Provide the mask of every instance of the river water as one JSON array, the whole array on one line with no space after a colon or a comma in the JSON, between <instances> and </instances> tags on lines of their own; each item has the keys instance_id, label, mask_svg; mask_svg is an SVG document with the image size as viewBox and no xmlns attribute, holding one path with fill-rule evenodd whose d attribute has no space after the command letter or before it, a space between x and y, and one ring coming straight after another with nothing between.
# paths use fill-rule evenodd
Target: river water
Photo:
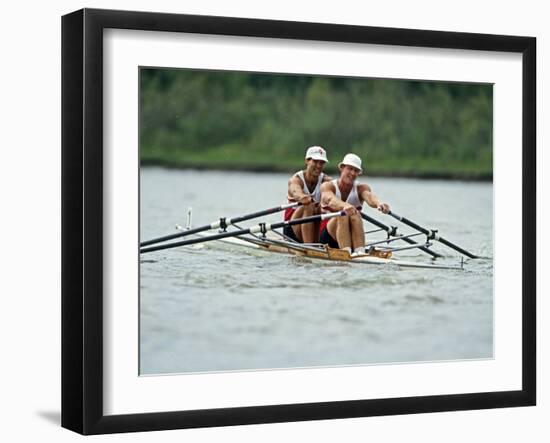
<instances>
[{"instance_id":1,"label":"river water","mask_svg":"<svg viewBox=\"0 0 550 443\"><path fill-rule=\"evenodd\" d=\"M140 265L140 374L156 374L312 367L493 358L493 189L491 183L383 178L363 178L393 210L429 228L438 229L442 236L485 259L465 260L463 270L402 269L392 266L375 266L328 262L251 250L227 249L216 242L143 254ZM174 232L175 224L186 225L187 208L192 206L193 226L208 224L222 216L235 216L283 204L288 176L283 174L180 170L141 168L140 234L142 240ZM413 232L388 216L367 207L366 212L388 225L397 225L402 233ZM454 265L460 264L459 255L436 243L433 249L446 255L441 261ZM406 260L430 261L421 251L410 250L398 254ZM283 214L276 214L257 221L280 221ZM373 234L368 240L379 238L380 234Z\"/></svg>"}]
</instances>

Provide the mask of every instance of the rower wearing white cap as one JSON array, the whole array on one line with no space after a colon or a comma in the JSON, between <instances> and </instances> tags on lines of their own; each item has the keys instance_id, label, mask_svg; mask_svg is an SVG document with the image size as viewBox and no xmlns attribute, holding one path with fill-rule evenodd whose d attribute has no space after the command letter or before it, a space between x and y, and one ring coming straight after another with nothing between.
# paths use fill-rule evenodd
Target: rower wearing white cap
<instances>
[{"instance_id":1,"label":"rower wearing white cap","mask_svg":"<svg viewBox=\"0 0 550 443\"><path fill-rule=\"evenodd\" d=\"M307 149L305 156L306 169L298 171L289 179L287 197L289 202L298 202L302 204L296 208L290 208L285 211L284 220L288 220L320 214L321 186L324 182L329 182L331 178L323 173L324 166L328 161L325 149L320 146L312 146ZM302 224L284 228L283 234L299 242L306 243L317 243L319 240L319 222Z\"/></svg>"},{"instance_id":2,"label":"rower wearing white cap","mask_svg":"<svg viewBox=\"0 0 550 443\"><path fill-rule=\"evenodd\" d=\"M320 242L328 245L333 248L345 249L354 254L365 254L365 237L362 220L360 213L364 202L384 213L388 213L390 209L387 203L382 203L367 184L358 182L357 177L363 172L361 159L356 155L349 152L338 166L340 173L340 178L324 183L321 187L322 195L321 202L324 211L345 211L347 215L320 222Z\"/></svg>"}]
</instances>

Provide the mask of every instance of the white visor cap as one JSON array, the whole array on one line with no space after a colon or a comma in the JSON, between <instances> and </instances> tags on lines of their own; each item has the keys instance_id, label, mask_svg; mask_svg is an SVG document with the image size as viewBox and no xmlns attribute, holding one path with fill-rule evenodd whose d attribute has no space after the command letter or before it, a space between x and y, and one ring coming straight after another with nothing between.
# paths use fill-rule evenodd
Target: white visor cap
<instances>
[{"instance_id":1,"label":"white visor cap","mask_svg":"<svg viewBox=\"0 0 550 443\"><path fill-rule=\"evenodd\" d=\"M360 158L356 155L352 153L349 153L345 155L343 159L338 165L339 169L342 165L348 165L353 167L357 169L362 173L363 172L362 167L362 162Z\"/></svg>"},{"instance_id":2,"label":"white visor cap","mask_svg":"<svg viewBox=\"0 0 550 443\"><path fill-rule=\"evenodd\" d=\"M305 157L306 161L307 159L320 160L328 163L328 159L327 158L325 149L319 146L312 146L307 149Z\"/></svg>"}]
</instances>

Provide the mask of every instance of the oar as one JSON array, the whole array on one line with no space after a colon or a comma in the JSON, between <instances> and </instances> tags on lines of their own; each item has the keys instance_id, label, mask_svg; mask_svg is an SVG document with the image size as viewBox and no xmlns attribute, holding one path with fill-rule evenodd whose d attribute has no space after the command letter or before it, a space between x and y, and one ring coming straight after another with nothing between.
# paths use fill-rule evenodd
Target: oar
<instances>
[{"instance_id":1,"label":"oar","mask_svg":"<svg viewBox=\"0 0 550 443\"><path fill-rule=\"evenodd\" d=\"M436 231L427 229L410 220L391 211L388 214L401 222L426 235L428 239L433 239L438 241L443 244L468 257L474 259L479 257L469 252L438 235Z\"/></svg>"},{"instance_id":2,"label":"oar","mask_svg":"<svg viewBox=\"0 0 550 443\"><path fill-rule=\"evenodd\" d=\"M384 224L362 212L361 213L361 217L365 220L386 231L390 236L397 237L406 242L412 245L416 245L419 244L410 238L397 235L395 227L390 227ZM442 255L438 253L431 250L424 246L420 246L419 249L435 258L442 257Z\"/></svg>"},{"instance_id":3,"label":"oar","mask_svg":"<svg viewBox=\"0 0 550 443\"><path fill-rule=\"evenodd\" d=\"M222 228L223 229L233 224L248 220L262 216L271 214L300 205L299 202L286 204L260 211L233 218L221 218L217 221L207 225L160 237L141 242L140 247L146 246L190 235L212 229Z\"/></svg>"},{"instance_id":4,"label":"oar","mask_svg":"<svg viewBox=\"0 0 550 443\"><path fill-rule=\"evenodd\" d=\"M140 253L146 253L181 246L190 245L198 243L221 239L225 238L258 233L264 234L269 231L280 228L328 219L339 216L345 215L345 211L338 212L322 214L291 220L271 224L267 223L261 223L250 228L227 232L201 238L195 238L167 244L148 247L140 249Z\"/></svg>"}]
</instances>

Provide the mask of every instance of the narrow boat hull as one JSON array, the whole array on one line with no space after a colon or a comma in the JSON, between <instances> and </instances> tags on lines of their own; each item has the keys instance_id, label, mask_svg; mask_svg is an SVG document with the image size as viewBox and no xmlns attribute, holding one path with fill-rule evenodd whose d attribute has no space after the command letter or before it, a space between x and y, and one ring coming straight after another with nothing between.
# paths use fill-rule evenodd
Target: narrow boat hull
<instances>
[{"instance_id":1,"label":"narrow boat hull","mask_svg":"<svg viewBox=\"0 0 550 443\"><path fill-rule=\"evenodd\" d=\"M220 240L216 240L215 243L223 243L228 245L291 255L331 261L346 262L356 264L383 265L404 268L438 269L455 270L462 270L462 267L433 263L407 261L393 258L384 258L368 255L351 256L346 250L328 248L324 249L316 247L305 247L300 244L291 244L287 242L272 238L265 240L258 238L249 238L229 237Z\"/></svg>"}]
</instances>

